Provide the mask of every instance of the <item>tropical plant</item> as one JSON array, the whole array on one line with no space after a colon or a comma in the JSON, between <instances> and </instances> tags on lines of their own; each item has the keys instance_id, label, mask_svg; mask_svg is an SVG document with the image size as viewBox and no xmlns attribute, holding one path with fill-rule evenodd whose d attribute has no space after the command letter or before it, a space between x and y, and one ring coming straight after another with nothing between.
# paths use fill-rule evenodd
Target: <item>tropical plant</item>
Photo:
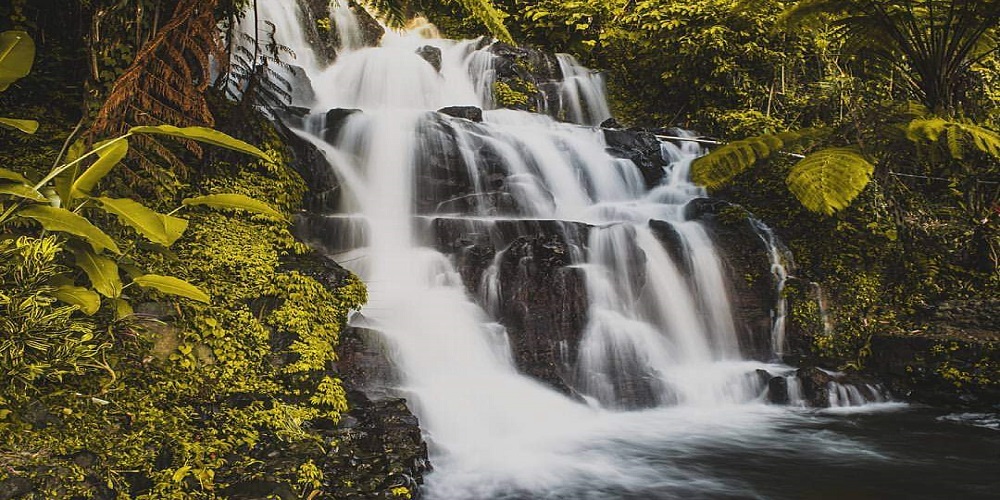
<instances>
[{"instance_id":1,"label":"tropical plant","mask_svg":"<svg viewBox=\"0 0 1000 500\"><path fill-rule=\"evenodd\" d=\"M961 105L970 67L997 51L997 29L1000 24L1000 0L801 0L785 10L779 18L779 25L788 30L794 30L806 23L828 23L843 42L843 49L850 53L867 55L896 70L913 92L914 97L936 113L950 115Z\"/></svg>"},{"instance_id":2,"label":"tropical plant","mask_svg":"<svg viewBox=\"0 0 1000 500\"><path fill-rule=\"evenodd\" d=\"M66 235L75 258L75 265L88 276L93 290L81 288L70 282L56 288L55 297L78 307L87 314L94 314L100 306L100 294L113 301L119 311L129 311L122 302L122 291L132 284L204 302L210 301L208 295L189 283L174 277L148 274L133 270L130 285L122 285L119 266L127 256L114 239L84 216L94 209L116 217L121 224L132 228L153 244L169 248L187 229L188 220L173 215L177 210L167 214L159 213L132 199L98 196L97 186L125 157L129 149L129 139L133 137L166 136L223 147L271 161L268 155L254 146L207 127L134 126L123 135L98 143L91 151L86 151L82 141L78 141L70 149L64 163L53 169L42 179L36 182L13 170L0 168L0 229L16 220L32 220L46 230ZM217 194L184 199L181 207L202 205L219 208L248 210L283 219L283 215L264 203L239 194ZM0 65L10 77L8 84L28 74L34 56L33 49L16 52L17 58L9 57L13 50L0 53ZM21 32L16 39L31 38Z\"/></svg>"}]
</instances>

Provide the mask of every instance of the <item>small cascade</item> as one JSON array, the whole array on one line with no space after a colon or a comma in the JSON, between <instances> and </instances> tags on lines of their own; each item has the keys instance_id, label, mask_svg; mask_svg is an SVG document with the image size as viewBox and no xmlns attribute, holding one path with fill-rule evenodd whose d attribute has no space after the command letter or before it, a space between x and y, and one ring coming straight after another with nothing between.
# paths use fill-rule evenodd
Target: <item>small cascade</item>
<instances>
[{"instance_id":1,"label":"small cascade","mask_svg":"<svg viewBox=\"0 0 1000 500\"><path fill-rule=\"evenodd\" d=\"M338 36L339 48L343 51L354 51L363 48L365 44L364 36L360 26L354 13L349 6L347 0L331 0L329 7L329 17Z\"/></svg>"},{"instance_id":2,"label":"small cascade","mask_svg":"<svg viewBox=\"0 0 1000 500\"><path fill-rule=\"evenodd\" d=\"M598 125L611 117L605 93L605 85L603 76L584 67L572 56L568 54L556 54L560 70L563 77L560 95L561 112L565 114L566 120L575 123L589 125Z\"/></svg>"},{"instance_id":3,"label":"small cascade","mask_svg":"<svg viewBox=\"0 0 1000 500\"><path fill-rule=\"evenodd\" d=\"M770 260L770 269L776 285L776 299L772 314L771 343L774 353L779 357L784 354L786 348L785 333L785 324L787 313L787 300L784 293L787 280L789 276L785 264L787 262L791 262L789 252L782 247L770 227L751 216L750 221L753 227L766 246Z\"/></svg>"},{"instance_id":4,"label":"small cascade","mask_svg":"<svg viewBox=\"0 0 1000 500\"><path fill-rule=\"evenodd\" d=\"M494 57L481 41L455 41L387 31L378 48L355 45L349 27L339 27L343 45L336 61L328 67L302 62L317 93L311 114L296 133L326 157L343 190L335 213L311 215L305 229L314 242L366 281L370 298L363 310L365 327L381 337L399 370L397 388L420 418L436 469L428 491L435 498L540 497L582 478L599 477L626 491L649 476L640 461L615 454L618 444L674 435L720 421L741 433L747 421L766 422L775 409L762 404L778 378L786 382L785 403L811 400L813 386L800 377L785 379L794 368L748 359L742 351L727 272L716 238L703 222L686 216L687 204L707 194L689 179L690 164L702 151L696 142L655 143L666 166L650 175L631 160L611 155L606 132L593 126L609 117L601 77L562 55L562 107L569 124L547 115L493 108ZM261 0L262 11L289 25L298 18L288 2ZM865 401L849 390L830 385L828 404ZM784 343L773 326L775 350ZM334 17L350 12L335 5Z\"/></svg>"}]
</instances>

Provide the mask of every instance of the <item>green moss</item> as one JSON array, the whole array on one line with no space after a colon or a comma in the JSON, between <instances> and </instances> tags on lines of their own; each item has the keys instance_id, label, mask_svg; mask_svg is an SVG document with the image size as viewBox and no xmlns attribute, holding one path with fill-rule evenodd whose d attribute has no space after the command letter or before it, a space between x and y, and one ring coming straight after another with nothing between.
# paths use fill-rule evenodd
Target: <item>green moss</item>
<instances>
[{"instance_id":1,"label":"green moss","mask_svg":"<svg viewBox=\"0 0 1000 500\"><path fill-rule=\"evenodd\" d=\"M494 99L498 106L508 108L535 111L535 107L532 101L532 97L539 92L535 84L521 78L516 77L505 81L496 81L493 85L493 89Z\"/></svg>"},{"instance_id":2,"label":"green moss","mask_svg":"<svg viewBox=\"0 0 1000 500\"><path fill-rule=\"evenodd\" d=\"M89 350L85 359L99 357L108 369L79 370L62 367L40 379L38 391L15 390L8 383L0 394L0 477L25 476L37 487L26 499L87 497L112 489L122 498L218 498L227 485L258 478L285 484L305 497L337 480L324 477L317 463L325 457L324 442L310 424L318 419L336 422L347 409L345 392L332 367L340 331L350 310L360 307L366 299L365 286L352 275L335 291L285 264L293 257L306 255L311 251L293 237L287 223L264 216L196 209L186 214L190 219L189 231L169 250L152 246L137 248L132 259L137 267L190 280L212 295L211 305L171 301L155 292L131 287L125 291L139 312L150 311L155 317L141 315L117 322L106 316L89 323L71 308L61 308L53 318L72 326ZM205 168L198 193L239 192L266 201L288 214L298 209L306 188L300 177L284 164L217 162ZM150 480L151 488L135 496L126 494L138 476ZM275 135L266 143L275 157L285 158ZM275 450L295 450L280 460L271 458ZM0 273L4 280L17 273L9 268ZM73 373L59 384L46 382ZM5 286L1 297L13 297ZM93 344L107 347L93 352Z\"/></svg>"}]
</instances>

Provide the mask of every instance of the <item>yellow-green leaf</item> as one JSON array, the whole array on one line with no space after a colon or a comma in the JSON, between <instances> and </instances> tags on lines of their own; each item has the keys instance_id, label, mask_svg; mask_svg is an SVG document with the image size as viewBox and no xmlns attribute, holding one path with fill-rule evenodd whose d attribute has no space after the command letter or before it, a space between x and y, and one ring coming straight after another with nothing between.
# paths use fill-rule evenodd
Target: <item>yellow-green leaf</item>
<instances>
[{"instance_id":1,"label":"yellow-green leaf","mask_svg":"<svg viewBox=\"0 0 1000 500\"><path fill-rule=\"evenodd\" d=\"M176 217L164 214L158 214L164 227L167 237L167 247L181 237L188 227L188 220L183 218Z\"/></svg>"},{"instance_id":2,"label":"yellow-green leaf","mask_svg":"<svg viewBox=\"0 0 1000 500\"><path fill-rule=\"evenodd\" d=\"M6 90L12 82L29 75L34 60L35 52L35 45L33 40L25 31L6 31L0 33L0 91Z\"/></svg>"},{"instance_id":3,"label":"yellow-green leaf","mask_svg":"<svg viewBox=\"0 0 1000 500\"><path fill-rule=\"evenodd\" d=\"M120 320L133 315L134 311L130 303L126 300L121 298L117 298L112 300L115 310L115 316L116 320Z\"/></svg>"},{"instance_id":4,"label":"yellow-green leaf","mask_svg":"<svg viewBox=\"0 0 1000 500\"><path fill-rule=\"evenodd\" d=\"M74 254L77 266L86 273L96 291L109 298L116 298L120 297L123 287L120 277L117 262L107 257L93 253L88 249L81 247L74 250Z\"/></svg>"},{"instance_id":5,"label":"yellow-green leaf","mask_svg":"<svg viewBox=\"0 0 1000 500\"><path fill-rule=\"evenodd\" d=\"M810 154L792 167L786 180L789 189L806 208L812 211L829 215L848 206L851 201L867 186L875 167L854 148L829 148Z\"/></svg>"},{"instance_id":6,"label":"yellow-green leaf","mask_svg":"<svg viewBox=\"0 0 1000 500\"><path fill-rule=\"evenodd\" d=\"M8 118L0 117L0 126L4 126L8 128L16 129L28 134L34 134L39 127L39 123L34 120Z\"/></svg>"},{"instance_id":7,"label":"yellow-green leaf","mask_svg":"<svg viewBox=\"0 0 1000 500\"><path fill-rule=\"evenodd\" d=\"M52 296L61 301L71 305L76 305L85 315L94 315L100 309L100 296L93 291L83 287L73 286L61 286L52 292Z\"/></svg>"},{"instance_id":8,"label":"yellow-green leaf","mask_svg":"<svg viewBox=\"0 0 1000 500\"><path fill-rule=\"evenodd\" d=\"M169 246L176 238L171 239L163 223L164 216L133 200L125 198L115 198L99 197L94 199L98 201L102 209L117 216L120 222L133 228L148 239L153 242Z\"/></svg>"},{"instance_id":9,"label":"yellow-green leaf","mask_svg":"<svg viewBox=\"0 0 1000 500\"><path fill-rule=\"evenodd\" d=\"M0 194L5 194L40 202L46 202L47 198L30 186L25 184L16 184L0 183Z\"/></svg>"},{"instance_id":10,"label":"yellow-green leaf","mask_svg":"<svg viewBox=\"0 0 1000 500\"><path fill-rule=\"evenodd\" d=\"M90 195L92 191L99 181L109 173L111 169L121 161L128 152L128 141L124 138L118 138L109 142L98 145L98 158L92 165L73 181L70 193L71 198Z\"/></svg>"},{"instance_id":11,"label":"yellow-green leaf","mask_svg":"<svg viewBox=\"0 0 1000 500\"><path fill-rule=\"evenodd\" d=\"M175 277L149 274L134 278L134 282L138 285L145 288L152 288L164 293L184 297L201 302L206 303L210 303L210 297L204 292L197 287L185 281Z\"/></svg>"},{"instance_id":12,"label":"yellow-green leaf","mask_svg":"<svg viewBox=\"0 0 1000 500\"><path fill-rule=\"evenodd\" d=\"M17 211L18 216L35 220L41 224L46 230L64 232L78 237L89 243L96 252L107 249L116 254L120 253L119 248L110 237L83 217L64 209L43 205L33 205Z\"/></svg>"},{"instance_id":13,"label":"yellow-green leaf","mask_svg":"<svg viewBox=\"0 0 1000 500\"><path fill-rule=\"evenodd\" d=\"M159 126L140 126L131 128L130 133L158 134L197 141L241 152L255 156L269 162L274 161L266 153L254 146L241 140L232 137L224 133L210 128L193 126L183 128L170 125L161 125Z\"/></svg>"},{"instance_id":14,"label":"yellow-green leaf","mask_svg":"<svg viewBox=\"0 0 1000 500\"><path fill-rule=\"evenodd\" d=\"M265 203L241 194L216 194L184 199L181 203L185 206L204 205L214 208L229 209L239 209L267 215L284 220L285 215Z\"/></svg>"},{"instance_id":15,"label":"yellow-green leaf","mask_svg":"<svg viewBox=\"0 0 1000 500\"><path fill-rule=\"evenodd\" d=\"M0 168L0 179L14 181L20 183L32 185L33 183L31 181L21 174L7 169Z\"/></svg>"}]
</instances>

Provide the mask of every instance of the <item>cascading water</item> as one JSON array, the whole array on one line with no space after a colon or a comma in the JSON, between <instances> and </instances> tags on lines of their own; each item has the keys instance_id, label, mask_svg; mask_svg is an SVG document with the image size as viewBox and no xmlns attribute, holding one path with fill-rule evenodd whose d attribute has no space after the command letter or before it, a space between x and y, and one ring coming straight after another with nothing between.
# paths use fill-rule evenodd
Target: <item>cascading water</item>
<instances>
[{"instance_id":1,"label":"cascading water","mask_svg":"<svg viewBox=\"0 0 1000 500\"><path fill-rule=\"evenodd\" d=\"M434 498L666 498L754 494L744 484L682 465L681 456L695 461L722 440L765 451L784 430L807 417L764 402L768 384L761 371L789 376L793 368L743 358L721 256L705 226L685 216L685 204L706 194L687 179L690 161L702 152L695 142L663 143L661 152L669 164L663 182L649 190L635 163L609 156L602 131L526 112L491 109L492 55L476 41L458 42L387 32L380 47L358 47L350 25L337 26L345 43L335 63L323 69L311 57L300 61L315 88L314 112L298 133L325 154L346 191L323 239L328 250L367 282L371 302L362 310L366 326L380 332L401 374L399 388L421 420L436 471L428 479L427 493ZM497 319L511 291L501 276L528 272L515 253L526 248L546 252L564 265L552 275L566 281L580 275L586 301L578 345L561 341L557 373L568 389L560 392L520 372L511 353L511 337ZM564 110L579 123L592 125L609 117L599 78L562 56ZM453 252L442 252L447 227L496 251L470 286ZM851 446L818 434L795 435L799 447L820 455ZM258 2L262 14L286 31L298 16L275 0ZM448 105L485 108L482 123L434 112ZM832 405L858 404L866 399L840 383L829 392ZM803 400L797 381L785 384L793 406ZM440 51L440 71L417 53ZM334 9L338 25L352 20L342 9ZM677 241L672 251L663 241L664 231ZM773 350L780 352L782 339L776 332Z\"/></svg>"}]
</instances>

